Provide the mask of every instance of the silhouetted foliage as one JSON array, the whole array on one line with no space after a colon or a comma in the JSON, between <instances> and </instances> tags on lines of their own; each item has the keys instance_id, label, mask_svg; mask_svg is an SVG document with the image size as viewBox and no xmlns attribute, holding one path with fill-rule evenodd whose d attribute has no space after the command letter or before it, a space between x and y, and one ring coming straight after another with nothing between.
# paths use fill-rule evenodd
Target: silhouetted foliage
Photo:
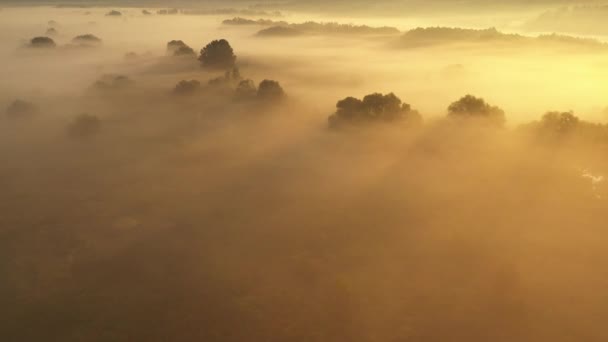
<instances>
[{"instance_id":1,"label":"silhouetted foliage","mask_svg":"<svg viewBox=\"0 0 608 342\"><path fill-rule=\"evenodd\" d=\"M269 26L273 25L280 26L286 26L290 23L283 21L276 21L265 19L254 20L238 17L231 19L227 19L222 22L225 25L233 25L237 26L246 25L256 25Z\"/></svg>"},{"instance_id":2,"label":"silhouetted foliage","mask_svg":"<svg viewBox=\"0 0 608 342\"><path fill-rule=\"evenodd\" d=\"M215 40L204 47L201 51L199 59L203 67L211 68L226 69L234 67L237 58L232 48L227 40L223 39L219 40Z\"/></svg>"},{"instance_id":3,"label":"silhouetted foliage","mask_svg":"<svg viewBox=\"0 0 608 342\"><path fill-rule=\"evenodd\" d=\"M194 50L188 46L183 46L179 48L174 52L174 56L196 56L196 54Z\"/></svg>"},{"instance_id":4,"label":"silhouetted foliage","mask_svg":"<svg viewBox=\"0 0 608 342\"><path fill-rule=\"evenodd\" d=\"M162 15L174 15L179 13L180 12L176 9L174 8L172 9L162 9L157 11L157 14Z\"/></svg>"},{"instance_id":5,"label":"silhouetted foliage","mask_svg":"<svg viewBox=\"0 0 608 342\"><path fill-rule=\"evenodd\" d=\"M258 36L294 36L302 34L335 34L352 35L391 34L397 34L401 31L392 27L373 27L362 25L341 24L332 22L326 23L320 23L311 21L303 23L292 24L282 21L259 20L255 21L241 18L235 18L231 20L225 20L223 23L227 25L252 25L254 24L268 26L273 26L262 30L257 33Z\"/></svg>"},{"instance_id":6,"label":"silhouetted foliage","mask_svg":"<svg viewBox=\"0 0 608 342\"><path fill-rule=\"evenodd\" d=\"M72 39L72 42L81 46L96 46L101 44L102 40L96 36L92 34L87 34L83 35L80 35Z\"/></svg>"},{"instance_id":7,"label":"silhouetted foliage","mask_svg":"<svg viewBox=\"0 0 608 342\"><path fill-rule=\"evenodd\" d=\"M466 95L457 101L452 103L448 108L448 116L455 118L481 118L488 119L489 121L498 125L503 125L505 121L505 114L503 110L498 107L487 104L484 99L475 97L471 95Z\"/></svg>"},{"instance_id":8,"label":"silhouetted foliage","mask_svg":"<svg viewBox=\"0 0 608 342\"><path fill-rule=\"evenodd\" d=\"M420 123L422 119L419 113L411 108L409 104L400 102L402 100L392 93L385 95L379 93L376 93L365 96L362 101L351 96L339 101L336 105L337 111L329 117L329 123L330 127L335 128L346 125L359 124L364 124L374 122L388 122L405 121L409 123Z\"/></svg>"},{"instance_id":9,"label":"silhouetted foliage","mask_svg":"<svg viewBox=\"0 0 608 342\"><path fill-rule=\"evenodd\" d=\"M134 83L129 77L122 75L104 75L101 79L95 82L94 87L100 90L120 89L128 87Z\"/></svg>"},{"instance_id":10,"label":"silhouetted foliage","mask_svg":"<svg viewBox=\"0 0 608 342\"><path fill-rule=\"evenodd\" d=\"M147 10L143 9L145 10L142 10L142 14L148 16L148 15L152 15L152 13Z\"/></svg>"},{"instance_id":11,"label":"silhouetted foliage","mask_svg":"<svg viewBox=\"0 0 608 342\"><path fill-rule=\"evenodd\" d=\"M55 48L56 44L53 39L52 39L48 37L36 37L32 39L31 40L29 46L35 48Z\"/></svg>"},{"instance_id":12,"label":"silhouetted foliage","mask_svg":"<svg viewBox=\"0 0 608 342\"><path fill-rule=\"evenodd\" d=\"M529 134L533 137L552 144L565 141L574 142L599 143L604 143L608 142L608 125L590 122L579 119L572 111L567 112L551 111L543 115L540 120L520 126L520 129Z\"/></svg>"},{"instance_id":13,"label":"silhouetted foliage","mask_svg":"<svg viewBox=\"0 0 608 342\"><path fill-rule=\"evenodd\" d=\"M209 80L208 84L212 86L233 86L242 80L239 68L235 67L231 69L233 70L229 70L224 73L224 76L219 77Z\"/></svg>"},{"instance_id":14,"label":"silhouetted foliage","mask_svg":"<svg viewBox=\"0 0 608 342\"><path fill-rule=\"evenodd\" d=\"M272 36L287 37L298 36L304 33L295 28L283 26L274 26L269 28L259 31L256 35L260 37L268 37Z\"/></svg>"},{"instance_id":15,"label":"silhouetted foliage","mask_svg":"<svg viewBox=\"0 0 608 342\"><path fill-rule=\"evenodd\" d=\"M403 34L400 40L401 46L406 47L415 47L442 44L457 43L472 43L495 42L509 43L513 42L522 43L554 43L593 47L606 47L607 45L597 40L570 36L553 34L549 35L542 35L535 37L524 36L519 34L509 34L498 31L496 28L480 29L469 29L446 27L429 27L425 28L419 27Z\"/></svg>"},{"instance_id":16,"label":"silhouetted foliage","mask_svg":"<svg viewBox=\"0 0 608 342\"><path fill-rule=\"evenodd\" d=\"M274 101L279 100L285 97L285 93L283 89L277 81L271 80L264 80L258 85L257 96L258 98L265 101Z\"/></svg>"},{"instance_id":17,"label":"silhouetted foliage","mask_svg":"<svg viewBox=\"0 0 608 342\"><path fill-rule=\"evenodd\" d=\"M545 114L542 118L540 124L543 129L547 129L554 132L561 134L570 132L574 130L578 126L580 121L579 118L574 115L573 112L559 112L553 111Z\"/></svg>"},{"instance_id":18,"label":"silhouetted foliage","mask_svg":"<svg viewBox=\"0 0 608 342\"><path fill-rule=\"evenodd\" d=\"M69 137L74 138L80 138L78 139L87 138L93 136L99 133L101 129L101 120L96 116L84 113L80 115L75 118L73 122L68 125L67 131Z\"/></svg>"},{"instance_id":19,"label":"silhouetted foliage","mask_svg":"<svg viewBox=\"0 0 608 342\"><path fill-rule=\"evenodd\" d=\"M181 80L175 87L173 92L176 94L190 94L194 92L199 89L200 89L201 85L200 81L194 80Z\"/></svg>"},{"instance_id":20,"label":"silhouetted foliage","mask_svg":"<svg viewBox=\"0 0 608 342\"><path fill-rule=\"evenodd\" d=\"M46 30L46 35L49 36L54 36L58 34L58 32L55 28L51 27Z\"/></svg>"},{"instance_id":21,"label":"silhouetted foliage","mask_svg":"<svg viewBox=\"0 0 608 342\"><path fill-rule=\"evenodd\" d=\"M255 83L251 80L248 79L240 81L235 91L235 95L237 99L251 99L256 97L257 93L257 89Z\"/></svg>"},{"instance_id":22,"label":"silhouetted foliage","mask_svg":"<svg viewBox=\"0 0 608 342\"><path fill-rule=\"evenodd\" d=\"M13 119L30 117L39 113L39 108L34 104L30 102L18 99L13 102L6 108L5 113L7 117Z\"/></svg>"},{"instance_id":23,"label":"silhouetted foliage","mask_svg":"<svg viewBox=\"0 0 608 342\"><path fill-rule=\"evenodd\" d=\"M167 53L172 55L175 56L195 56L196 54L194 50L181 40L173 40L168 43L167 44Z\"/></svg>"},{"instance_id":24,"label":"silhouetted foliage","mask_svg":"<svg viewBox=\"0 0 608 342\"><path fill-rule=\"evenodd\" d=\"M181 40L173 40L167 43L167 52L170 53L174 53L175 51L181 47L188 46Z\"/></svg>"},{"instance_id":25,"label":"silhouetted foliage","mask_svg":"<svg viewBox=\"0 0 608 342\"><path fill-rule=\"evenodd\" d=\"M364 97L362 100L352 97L348 97L336 103L337 111L329 117L329 123L330 127L335 128L345 125L358 124L363 124L377 122L396 122L398 121L417 124L421 122L421 115L416 111L411 109L410 105L401 101L397 96L392 93L385 95L378 93L374 93Z\"/></svg>"},{"instance_id":26,"label":"silhouetted foliage","mask_svg":"<svg viewBox=\"0 0 608 342\"><path fill-rule=\"evenodd\" d=\"M122 13L121 12L116 10L113 10L109 12L105 15L108 16L122 16Z\"/></svg>"},{"instance_id":27,"label":"silhouetted foliage","mask_svg":"<svg viewBox=\"0 0 608 342\"><path fill-rule=\"evenodd\" d=\"M218 9L183 9L182 12L183 14L194 15L233 15L256 16L260 16L267 17L272 16L277 17L281 17L282 13L278 11L271 11L271 12L246 8L220 8Z\"/></svg>"}]
</instances>

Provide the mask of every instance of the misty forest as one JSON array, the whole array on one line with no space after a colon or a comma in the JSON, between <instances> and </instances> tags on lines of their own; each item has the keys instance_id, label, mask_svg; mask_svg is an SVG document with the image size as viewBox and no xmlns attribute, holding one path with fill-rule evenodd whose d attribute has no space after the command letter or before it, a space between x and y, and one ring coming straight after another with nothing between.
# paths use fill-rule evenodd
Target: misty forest
<instances>
[{"instance_id":1,"label":"misty forest","mask_svg":"<svg viewBox=\"0 0 608 342\"><path fill-rule=\"evenodd\" d=\"M608 145L608 2L563 1L321 0L238 1L0 0L0 342L251 342L601 342L608 341Z\"/></svg>"}]
</instances>

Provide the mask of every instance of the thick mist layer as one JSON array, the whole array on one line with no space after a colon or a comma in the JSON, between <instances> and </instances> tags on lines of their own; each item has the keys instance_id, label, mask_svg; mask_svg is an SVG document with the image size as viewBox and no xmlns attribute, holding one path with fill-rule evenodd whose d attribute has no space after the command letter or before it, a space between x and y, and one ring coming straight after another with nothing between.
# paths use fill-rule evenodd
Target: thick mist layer
<instances>
[{"instance_id":1,"label":"thick mist layer","mask_svg":"<svg viewBox=\"0 0 608 342\"><path fill-rule=\"evenodd\" d=\"M17 7L0 10L0 155L0 341L448 341L605 341L604 317L608 315L606 264L608 176L607 48L599 29L588 36L528 29L529 9L519 13L521 26L455 25L456 17L424 16L400 20L375 16L332 17L300 11L300 2L287 6L150 8L92 7L83 8Z\"/></svg>"}]
</instances>

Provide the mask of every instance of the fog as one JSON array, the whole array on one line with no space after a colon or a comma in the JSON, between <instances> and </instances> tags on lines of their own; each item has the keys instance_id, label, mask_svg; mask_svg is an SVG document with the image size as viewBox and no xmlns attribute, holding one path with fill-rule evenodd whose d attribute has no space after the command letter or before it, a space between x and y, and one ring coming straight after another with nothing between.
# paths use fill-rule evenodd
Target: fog
<instances>
[{"instance_id":1,"label":"fog","mask_svg":"<svg viewBox=\"0 0 608 342\"><path fill-rule=\"evenodd\" d=\"M608 99L608 49L601 28L583 32L562 32L528 26L536 15L559 8L562 3L543 2L491 12L496 22L431 7L404 15L339 11L340 6L311 12L312 1L246 6L231 3L218 7L133 7L7 6L0 11L0 194L0 341L472 341L605 341L608 300L606 296L608 173Z\"/></svg>"}]
</instances>

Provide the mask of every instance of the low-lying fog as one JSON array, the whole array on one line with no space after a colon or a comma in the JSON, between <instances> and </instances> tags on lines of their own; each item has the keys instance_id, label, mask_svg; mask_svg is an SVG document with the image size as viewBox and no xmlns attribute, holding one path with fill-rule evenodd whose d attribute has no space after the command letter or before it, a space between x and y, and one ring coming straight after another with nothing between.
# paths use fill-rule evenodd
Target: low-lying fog
<instances>
[{"instance_id":1,"label":"low-lying fog","mask_svg":"<svg viewBox=\"0 0 608 342\"><path fill-rule=\"evenodd\" d=\"M281 16L161 14L152 9L19 7L0 10L0 246L0 341L474 341L605 341L608 337L604 324L608 311L607 195L608 46L600 39L563 35L527 34L524 27L465 25L457 29L452 18L431 21L366 18L328 20L327 15L310 16L292 11Z\"/></svg>"}]
</instances>

